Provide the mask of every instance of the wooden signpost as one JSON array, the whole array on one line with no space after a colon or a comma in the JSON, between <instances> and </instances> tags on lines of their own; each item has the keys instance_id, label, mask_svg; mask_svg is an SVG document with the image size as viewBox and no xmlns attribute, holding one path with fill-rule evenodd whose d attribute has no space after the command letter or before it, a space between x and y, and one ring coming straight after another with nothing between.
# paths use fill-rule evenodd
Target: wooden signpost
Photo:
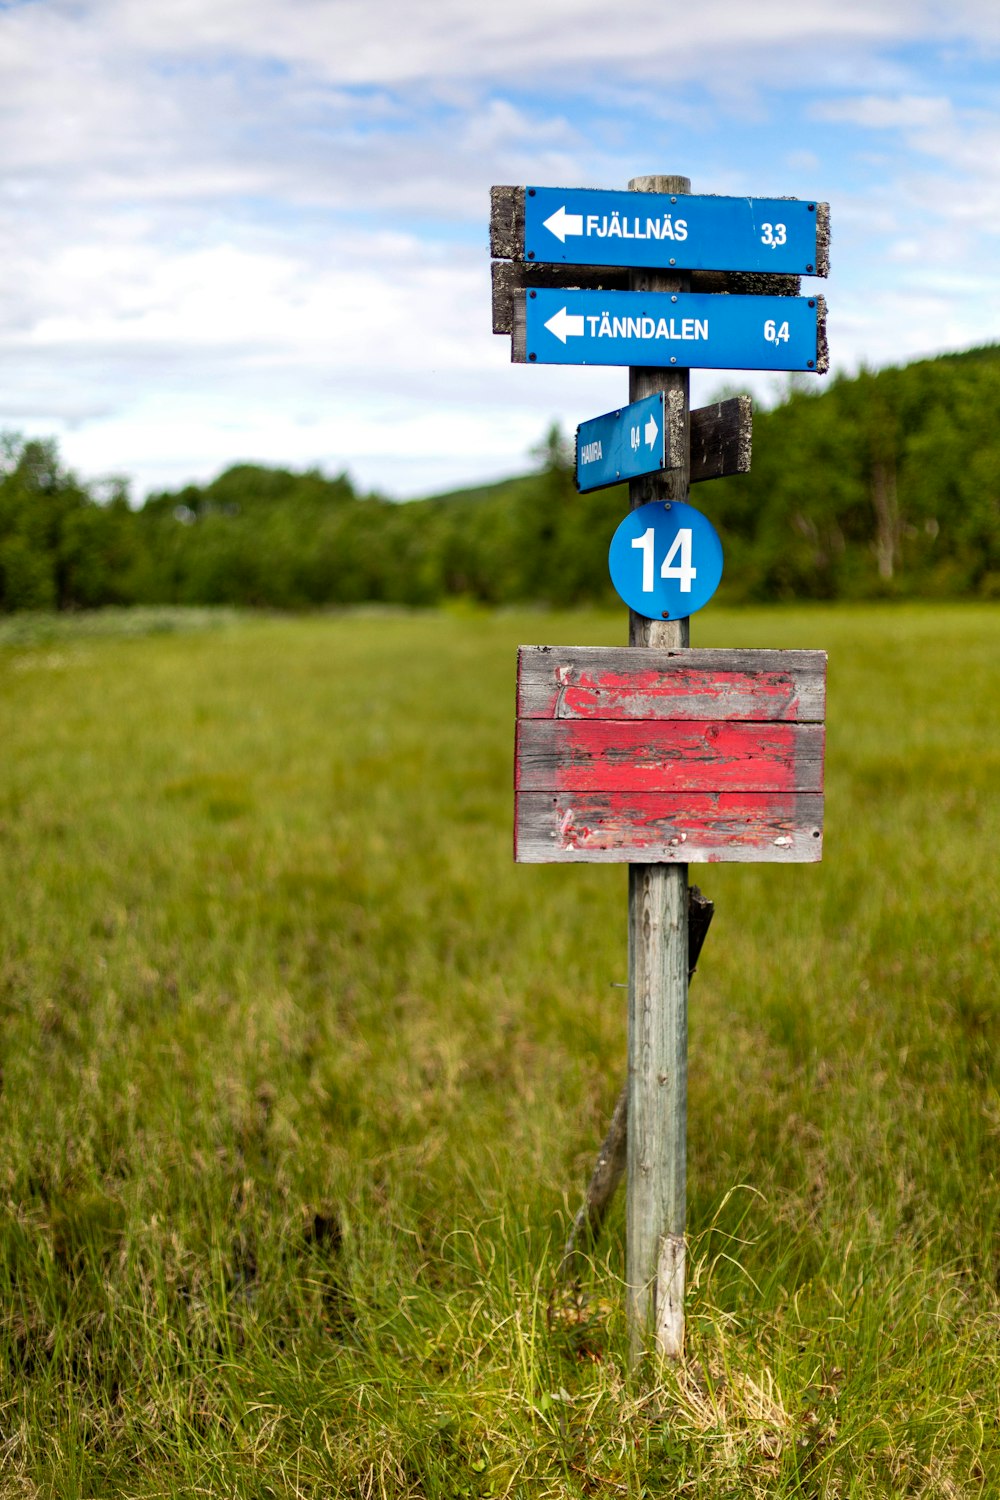
<instances>
[{"instance_id":1,"label":"wooden signpost","mask_svg":"<svg viewBox=\"0 0 1000 1500\"><path fill-rule=\"evenodd\" d=\"M717 537L687 504L691 480L747 471L750 451L748 397L691 414L687 373L693 366L826 370L824 299L799 297L799 274L827 274L830 218L827 205L786 200L695 198L685 177L634 178L627 194L543 188L493 188L492 254L510 259L494 267L494 330L510 333L515 363L629 363L629 400L642 415L654 395L666 428L662 470L635 469L628 491L634 526L620 526L611 547L612 580L630 606L629 648L523 647L519 651L515 785L515 857L522 862L623 862L629 865L629 987L626 1276L632 1360L637 1363L651 1339L659 1353L680 1357L684 1330L688 978L712 911L689 941L687 865L696 862L815 862L822 853L825 652L690 649L688 615L708 601L717 580ZM607 1179L589 1223L598 1223L615 1182L621 1141L619 1107L594 1177Z\"/></svg>"}]
</instances>

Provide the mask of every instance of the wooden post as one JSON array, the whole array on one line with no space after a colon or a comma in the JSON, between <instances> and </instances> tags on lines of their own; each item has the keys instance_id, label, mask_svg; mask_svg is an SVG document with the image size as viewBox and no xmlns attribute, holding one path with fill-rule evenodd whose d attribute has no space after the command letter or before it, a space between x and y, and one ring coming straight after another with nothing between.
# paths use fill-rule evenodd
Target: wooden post
<instances>
[{"instance_id":1,"label":"wooden post","mask_svg":"<svg viewBox=\"0 0 1000 1500\"><path fill-rule=\"evenodd\" d=\"M592 1248L599 1236L613 1198L627 1170L627 1118L629 1091L627 1078L620 1091L605 1138L601 1146L587 1189L584 1202L574 1219L559 1269L559 1280L565 1281L580 1274L585 1252ZM689 886L688 941L688 982L693 977L714 912L714 903L706 899L697 886Z\"/></svg>"},{"instance_id":2,"label":"wooden post","mask_svg":"<svg viewBox=\"0 0 1000 1500\"><path fill-rule=\"evenodd\" d=\"M631 1362L636 1366L652 1340L655 1351L675 1359L682 1354L684 1329L686 1182L688 905L687 864L629 864L629 955L627 1236L626 1269ZM687 500L690 480L690 416L688 369L630 368L630 402L664 390L670 430L670 452L681 467L629 483L632 509L650 501ZM630 611L630 645L637 647L680 647L689 645L689 620L651 621ZM630 273L632 290L667 292L687 290L689 277L642 270ZM681 195L691 192L690 180L679 176L644 176L630 180L629 190Z\"/></svg>"}]
</instances>

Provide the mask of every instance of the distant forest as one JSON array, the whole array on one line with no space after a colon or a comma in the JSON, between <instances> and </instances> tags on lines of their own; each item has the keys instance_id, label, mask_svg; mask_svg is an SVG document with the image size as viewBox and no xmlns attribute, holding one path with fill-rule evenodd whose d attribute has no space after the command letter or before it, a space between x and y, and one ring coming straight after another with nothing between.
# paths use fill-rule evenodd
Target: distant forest
<instances>
[{"instance_id":1,"label":"distant forest","mask_svg":"<svg viewBox=\"0 0 1000 1500\"><path fill-rule=\"evenodd\" d=\"M133 510L124 484L87 485L63 467L55 443L0 435L0 610L71 610L130 604L221 604L294 610L371 601L421 606L457 596L491 605L535 601L561 606L613 600L607 569L607 543L629 504L625 487L579 495L566 441L554 428L541 446L537 471L504 482L405 504L357 493L348 478L239 463L208 484L155 495ZM720 597L732 602L893 597L1000 598L1000 345L831 381L820 393L794 388L778 407L755 413L752 470L746 475L696 485L691 502L714 522L724 543L725 571Z\"/></svg>"}]
</instances>

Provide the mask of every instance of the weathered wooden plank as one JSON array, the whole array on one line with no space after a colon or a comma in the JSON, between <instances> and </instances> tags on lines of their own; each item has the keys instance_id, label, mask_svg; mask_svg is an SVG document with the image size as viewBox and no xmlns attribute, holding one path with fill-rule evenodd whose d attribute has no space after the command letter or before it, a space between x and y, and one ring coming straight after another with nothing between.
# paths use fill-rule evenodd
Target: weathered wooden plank
<instances>
[{"instance_id":1,"label":"weathered wooden plank","mask_svg":"<svg viewBox=\"0 0 1000 1500\"><path fill-rule=\"evenodd\" d=\"M520 260L494 260L491 268L493 333L512 334L514 325L514 308L520 306L523 315L524 293L528 289L553 288L600 290L622 290L630 287L630 273L626 268L547 265L530 263ZM701 292L795 297L801 295L801 278L795 275L765 275L761 273L694 271L688 274L689 290Z\"/></svg>"},{"instance_id":2,"label":"weathered wooden plank","mask_svg":"<svg viewBox=\"0 0 1000 1500\"><path fill-rule=\"evenodd\" d=\"M830 258L830 205L826 202L818 202L817 207L817 248L816 275L824 277L829 276Z\"/></svg>"},{"instance_id":3,"label":"weathered wooden plank","mask_svg":"<svg viewBox=\"0 0 1000 1500\"><path fill-rule=\"evenodd\" d=\"M514 298L512 310L511 325L511 363L528 363L527 356L526 304L524 296Z\"/></svg>"},{"instance_id":4,"label":"weathered wooden plank","mask_svg":"<svg viewBox=\"0 0 1000 1500\"><path fill-rule=\"evenodd\" d=\"M518 657L518 715L522 718L561 719L738 719L768 721L822 722L825 711L826 653L821 651L687 648L648 649L638 658L629 647L520 646Z\"/></svg>"},{"instance_id":5,"label":"weathered wooden plank","mask_svg":"<svg viewBox=\"0 0 1000 1500\"><path fill-rule=\"evenodd\" d=\"M823 795L816 793L613 793L609 792L565 793L521 791L515 798L515 860L524 863L582 862L623 863L777 862L782 863L816 862L822 857Z\"/></svg>"},{"instance_id":6,"label":"weathered wooden plank","mask_svg":"<svg viewBox=\"0 0 1000 1500\"><path fill-rule=\"evenodd\" d=\"M655 792L706 791L820 791L823 784L824 726L818 724L677 720L564 720L522 719L518 725L515 787L519 790Z\"/></svg>"},{"instance_id":7,"label":"weathered wooden plank","mask_svg":"<svg viewBox=\"0 0 1000 1500\"><path fill-rule=\"evenodd\" d=\"M827 373L829 368L829 347L827 327L827 306L825 297L819 295L816 299L818 313L817 324L817 344L816 373L821 374Z\"/></svg>"},{"instance_id":8,"label":"weathered wooden plank","mask_svg":"<svg viewBox=\"0 0 1000 1500\"><path fill-rule=\"evenodd\" d=\"M629 273L627 269L606 267L600 268L535 265L520 261L494 261L491 265L493 333L510 334L513 328L513 309L516 303L523 305L523 294L527 289L573 287L597 290L608 289L623 290L629 287Z\"/></svg>"},{"instance_id":9,"label":"weathered wooden plank","mask_svg":"<svg viewBox=\"0 0 1000 1500\"><path fill-rule=\"evenodd\" d=\"M690 479L692 483L750 471L752 444L752 401L748 395L740 395L691 412L690 427Z\"/></svg>"},{"instance_id":10,"label":"weathered wooden plank","mask_svg":"<svg viewBox=\"0 0 1000 1500\"><path fill-rule=\"evenodd\" d=\"M524 187L499 185L491 187L491 209L490 234L491 256L500 259L524 258Z\"/></svg>"}]
</instances>

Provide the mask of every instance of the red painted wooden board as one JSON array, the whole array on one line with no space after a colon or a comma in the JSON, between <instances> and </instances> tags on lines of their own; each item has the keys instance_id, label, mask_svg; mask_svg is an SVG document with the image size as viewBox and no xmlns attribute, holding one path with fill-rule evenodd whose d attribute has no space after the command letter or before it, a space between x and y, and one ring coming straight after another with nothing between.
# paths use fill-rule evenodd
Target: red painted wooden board
<instances>
[{"instance_id":1,"label":"red painted wooden board","mask_svg":"<svg viewBox=\"0 0 1000 1500\"><path fill-rule=\"evenodd\" d=\"M524 719L519 723L516 780L517 790L689 791L820 791L822 786L823 758L823 725L729 720L651 720L562 722Z\"/></svg>"},{"instance_id":2,"label":"red painted wooden board","mask_svg":"<svg viewBox=\"0 0 1000 1500\"><path fill-rule=\"evenodd\" d=\"M523 646L518 651L518 718L566 718L669 718L822 721L824 717L826 653L814 651L671 649L642 651L637 660L636 648Z\"/></svg>"},{"instance_id":3,"label":"red painted wooden board","mask_svg":"<svg viewBox=\"0 0 1000 1500\"><path fill-rule=\"evenodd\" d=\"M516 859L520 862L596 862L687 863L729 861L754 862L807 862L819 859L822 842L823 799L819 794L728 793L670 794L589 793L556 795L541 792L517 793L518 818Z\"/></svg>"},{"instance_id":4,"label":"red painted wooden board","mask_svg":"<svg viewBox=\"0 0 1000 1500\"><path fill-rule=\"evenodd\" d=\"M651 650L628 648L522 647L519 652L517 748L515 774L515 858L522 862L600 861L604 862L815 861L822 853L825 652Z\"/></svg>"}]
</instances>

